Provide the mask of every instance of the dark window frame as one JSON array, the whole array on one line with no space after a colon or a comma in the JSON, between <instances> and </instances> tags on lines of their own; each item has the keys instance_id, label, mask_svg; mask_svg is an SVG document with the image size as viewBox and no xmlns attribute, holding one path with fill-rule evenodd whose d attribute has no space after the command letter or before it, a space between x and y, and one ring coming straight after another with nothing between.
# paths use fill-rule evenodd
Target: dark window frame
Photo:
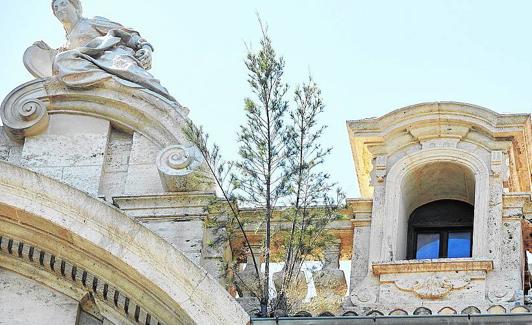
<instances>
[{"instance_id":1,"label":"dark window frame","mask_svg":"<svg viewBox=\"0 0 532 325\"><path fill-rule=\"evenodd\" d=\"M469 232L471 237L471 242L470 246L469 257L472 257L472 252L473 228L468 226L464 226L460 227L431 227L433 228L419 227L420 228L414 227L413 230L414 235L413 238L413 250L411 253L412 259L416 259L417 249L418 234L430 234L439 233L440 236L439 241L439 253L437 258L448 258L448 243L449 233L465 232Z\"/></svg>"},{"instance_id":2,"label":"dark window frame","mask_svg":"<svg viewBox=\"0 0 532 325\"><path fill-rule=\"evenodd\" d=\"M473 226L474 210L474 206L466 202L454 200L438 200L423 205L415 209L411 214L408 223L407 246L406 256L408 260L416 259L418 234L421 233L440 233L440 244L438 258L447 258L448 242L449 233L456 232L469 232L471 237L470 250L469 257L472 257L473 237L474 231Z\"/></svg>"}]
</instances>

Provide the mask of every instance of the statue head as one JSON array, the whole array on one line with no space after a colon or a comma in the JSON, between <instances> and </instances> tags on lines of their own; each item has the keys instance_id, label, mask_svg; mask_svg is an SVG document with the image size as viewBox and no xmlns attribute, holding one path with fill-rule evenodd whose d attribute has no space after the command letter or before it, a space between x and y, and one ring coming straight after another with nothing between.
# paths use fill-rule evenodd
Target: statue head
<instances>
[{"instance_id":1,"label":"statue head","mask_svg":"<svg viewBox=\"0 0 532 325\"><path fill-rule=\"evenodd\" d=\"M52 0L51 5L54 14L63 24L67 23L72 24L76 22L82 15L82 6L80 0Z\"/></svg>"}]
</instances>

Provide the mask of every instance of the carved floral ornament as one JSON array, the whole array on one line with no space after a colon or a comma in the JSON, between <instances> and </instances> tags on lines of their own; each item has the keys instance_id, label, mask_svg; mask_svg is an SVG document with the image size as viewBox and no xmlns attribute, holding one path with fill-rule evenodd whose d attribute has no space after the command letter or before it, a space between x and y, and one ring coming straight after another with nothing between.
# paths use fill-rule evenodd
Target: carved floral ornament
<instances>
[{"instance_id":1,"label":"carved floral ornament","mask_svg":"<svg viewBox=\"0 0 532 325\"><path fill-rule=\"evenodd\" d=\"M449 279L448 277L431 275L427 277L419 279L401 279L394 282L397 287L401 290L409 292L413 292L419 297L425 299L438 299L443 297L451 291L466 287L471 281L471 279L466 277L461 277L453 279Z\"/></svg>"}]
</instances>

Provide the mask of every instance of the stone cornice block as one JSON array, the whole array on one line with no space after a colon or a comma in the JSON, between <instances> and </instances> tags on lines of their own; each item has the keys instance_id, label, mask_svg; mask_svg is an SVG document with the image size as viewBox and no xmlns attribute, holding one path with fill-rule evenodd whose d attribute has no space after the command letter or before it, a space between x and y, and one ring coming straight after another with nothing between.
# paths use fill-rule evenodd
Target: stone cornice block
<instances>
[{"instance_id":1,"label":"stone cornice block","mask_svg":"<svg viewBox=\"0 0 532 325\"><path fill-rule=\"evenodd\" d=\"M214 193L208 192L185 192L181 193L174 193L132 196L121 196L113 197L113 203L117 206L129 216L135 218L160 219L177 218L181 220L186 220L206 217L208 213L207 209L212 200L216 199Z\"/></svg>"},{"instance_id":2,"label":"stone cornice block","mask_svg":"<svg viewBox=\"0 0 532 325\"><path fill-rule=\"evenodd\" d=\"M372 270L375 275L401 273L437 272L468 271L482 271L487 272L493 270L493 260L475 259L469 259L465 258L463 259L446 259L424 260L406 260L390 262L378 262L372 264Z\"/></svg>"}]
</instances>

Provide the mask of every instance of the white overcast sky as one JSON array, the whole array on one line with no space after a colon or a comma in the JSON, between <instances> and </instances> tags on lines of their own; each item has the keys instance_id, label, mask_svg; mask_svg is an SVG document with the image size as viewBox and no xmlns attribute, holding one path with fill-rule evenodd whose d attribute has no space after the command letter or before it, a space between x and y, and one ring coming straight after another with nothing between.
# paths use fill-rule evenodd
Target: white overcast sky
<instances>
[{"instance_id":1,"label":"white overcast sky","mask_svg":"<svg viewBox=\"0 0 532 325\"><path fill-rule=\"evenodd\" d=\"M257 46L260 35L255 13L259 13L268 25L275 48L286 60L286 80L293 85L305 80L310 71L322 89L327 108L321 119L329 127L323 142L335 150L325 165L334 180L340 183L351 198L359 195L344 121L381 115L400 107L421 102L447 100L469 102L501 112L532 112L532 1L466 0L371 1L341 0L315 1L245 0L235 1L125 0L83 0L86 16L104 16L137 30L155 46L153 73L183 105L190 108L192 120L205 127L230 159L237 155L236 131L243 120L243 98L249 94L244 63L247 42ZM38 40L45 40L53 47L59 47L64 41L64 31L52 15L49 0L2 0L0 8L0 30L2 34L0 45L0 98L18 85L31 79L20 60L25 48Z\"/></svg>"}]
</instances>

